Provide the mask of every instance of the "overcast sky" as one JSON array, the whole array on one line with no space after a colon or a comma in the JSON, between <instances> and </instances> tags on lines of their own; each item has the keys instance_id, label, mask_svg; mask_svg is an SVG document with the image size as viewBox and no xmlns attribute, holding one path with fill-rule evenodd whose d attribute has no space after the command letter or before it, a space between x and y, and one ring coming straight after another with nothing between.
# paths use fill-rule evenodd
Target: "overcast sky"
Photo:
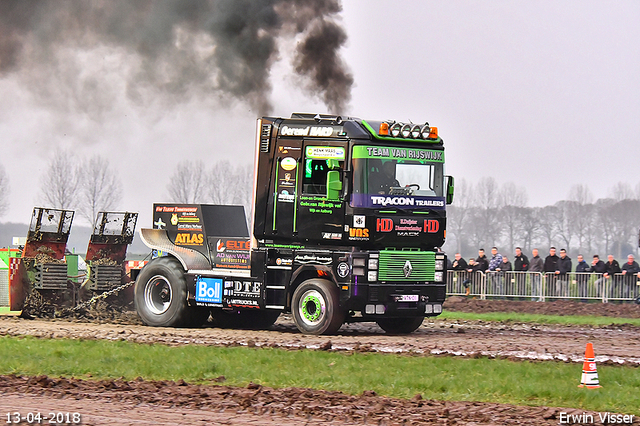
<instances>
[{"instance_id":1,"label":"overcast sky","mask_svg":"<svg viewBox=\"0 0 640 426\"><path fill-rule=\"evenodd\" d=\"M527 189L530 206L546 206L566 197L572 184L588 184L596 198L607 196L608 190L620 180L638 185L640 90L640 1L361 1L345 0L339 19L349 38L340 53L355 80L346 114L363 118L423 122L436 126L445 142L447 173L471 181L491 175L500 183L511 181ZM141 212L140 225L150 226L152 203L167 201L169 179L178 161L189 159L213 162L222 159L245 164L253 161L255 121L260 112L245 102L222 101L216 96L199 96L173 105L164 98L141 105L131 101L122 79L136 57L100 47L90 51L66 47L66 59L56 66L73 68L81 77L65 82L72 86L92 75L103 95L69 105L69 90L59 80L43 94L33 86L47 81L47 68L35 73L7 73L0 76L0 161L11 178L10 210L0 219L4 222L28 222L33 206L41 204L40 179L55 148L73 149L80 158L101 153L118 169L124 188L124 198L118 209ZM291 67L293 40L280 40L280 59L271 69L273 116L288 116L292 112L325 112L329 109L318 99L301 89Z\"/></svg>"}]
</instances>

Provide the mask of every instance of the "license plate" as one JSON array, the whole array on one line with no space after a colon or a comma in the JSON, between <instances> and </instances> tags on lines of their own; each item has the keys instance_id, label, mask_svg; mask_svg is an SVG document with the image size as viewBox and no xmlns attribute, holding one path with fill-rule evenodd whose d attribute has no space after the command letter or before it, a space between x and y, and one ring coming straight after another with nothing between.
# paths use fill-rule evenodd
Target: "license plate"
<instances>
[{"instance_id":1,"label":"license plate","mask_svg":"<svg viewBox=\"0 0 640 426\"><path fill-rule=\"evenodd\" d=\"M419 298L419 295L400 295L398 301L401 302L418 302Z\"/></svg>"}]
</instances>

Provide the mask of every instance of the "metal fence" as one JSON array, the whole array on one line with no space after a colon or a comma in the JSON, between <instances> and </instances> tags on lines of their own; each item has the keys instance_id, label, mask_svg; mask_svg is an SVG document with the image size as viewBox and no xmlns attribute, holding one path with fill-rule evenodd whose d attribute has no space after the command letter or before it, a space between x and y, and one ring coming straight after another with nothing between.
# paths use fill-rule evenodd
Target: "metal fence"
<instances>
[{"instance_id":1,"label":"metal fence","mask_svg":"<svg viewBox=\"0 0 640 426\"><path fill-rule=\"evenodd\" d=\"M585 301L596 300L605 303L612 301L630 302L636 300L640 293L640 281L636 274L623 275L617 274L607 277L602 274L590 273L573 273L561 274L511 271L505 272L471 272L447 270L447 295L467 295L477 297L481 299L493 298L515 300L524 300L541 301L563 299L571 299Z\"/></svg>"}]
</instances>

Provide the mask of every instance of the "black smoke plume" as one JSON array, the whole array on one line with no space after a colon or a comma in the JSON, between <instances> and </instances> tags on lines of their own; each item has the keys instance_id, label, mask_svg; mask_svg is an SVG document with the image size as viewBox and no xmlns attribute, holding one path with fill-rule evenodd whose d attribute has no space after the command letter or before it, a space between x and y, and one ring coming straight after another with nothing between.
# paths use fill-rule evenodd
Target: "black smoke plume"
<instances>
[{"instance_id":1,"label":"black smoke plume","mask_svg":"<svg viewBox=\"0 0 640 426\"><path fill-rule=\"evenodd\" d=\"M261 113L267 113L271 110L269 77L272 65L278 58L278 39L299 41L293 59L295 72L302 77L308 90L322 99L331 113L343 113L349 100L353 78L339 55L339 50L346 42L346 34L337 21L341 8L339 0L139 0L131 1L93 0L1 0L0 5L0 78L15 75L23 76L32 91L45 100L55 97L65 97L78 108L108 106L109 100L99 71L87 74L87 69L100 69L100 63L85 64L78 57L78 52L103 51L107 62L110 54L124 59L122 65L128 98L143 104L162 93L166 102L180 102L199 96L239 99L247 102Z\"/></svg>"}]
</instances>

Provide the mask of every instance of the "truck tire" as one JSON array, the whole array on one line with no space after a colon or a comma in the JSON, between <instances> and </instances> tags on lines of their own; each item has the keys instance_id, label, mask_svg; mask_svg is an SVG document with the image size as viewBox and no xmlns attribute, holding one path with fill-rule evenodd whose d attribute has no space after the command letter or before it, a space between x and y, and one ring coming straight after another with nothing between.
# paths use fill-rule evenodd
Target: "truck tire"
<instances>
[{"instance_id":1,"label":"truck tire","mask_svg":"<svg viewBox=\"0 0 640 426\"><path fill-rule=\"evenodd\" d=\"M321 279L310 279L301 283L293 293L292 302L292 311L295 323L298 329L305 334L312 334L316 335L325 334L333 334L340 328L344 321L345 315L339 304L339 291L336 285L332 282Z\"/></svg>"},{"instance_id":2,"label":"truck tire","mask_svg":"<svg viewBox=\"0 0 640 426\"><path fill-rule=\"evenodd\" d=\"M406 334L411 333L419 328L425 318L420 316L420 317L391 318L382 318L377 320L377 324L386 332L392 334Z\"/></svg>"},{"instance_id":3,"label":"truck tire","mask_svg":"<svg viewBox=\"0 0 640 426\"><path fill-rule=\"evenodd\" d=\"M137 313L143 322L150 326L172 327L187 326L192 319L187 302L187 287L183 269L178 260L169 256L165 256L153 260L144 267L137 278L134 291L134 300Z\"/></svg>"},{"instance_id":4,"label":"truck tire","mask_svg":"<svg viewBox=\"0 0 640 426\"><path fill-rule=\"evenodd\" d=\"M237 328L259 330L268 328L275 323L280 314L280 311L266 310L247 310L227 311L219 309L212 310L213 325L222 328Z\"/></svg>"}]
</instances>

